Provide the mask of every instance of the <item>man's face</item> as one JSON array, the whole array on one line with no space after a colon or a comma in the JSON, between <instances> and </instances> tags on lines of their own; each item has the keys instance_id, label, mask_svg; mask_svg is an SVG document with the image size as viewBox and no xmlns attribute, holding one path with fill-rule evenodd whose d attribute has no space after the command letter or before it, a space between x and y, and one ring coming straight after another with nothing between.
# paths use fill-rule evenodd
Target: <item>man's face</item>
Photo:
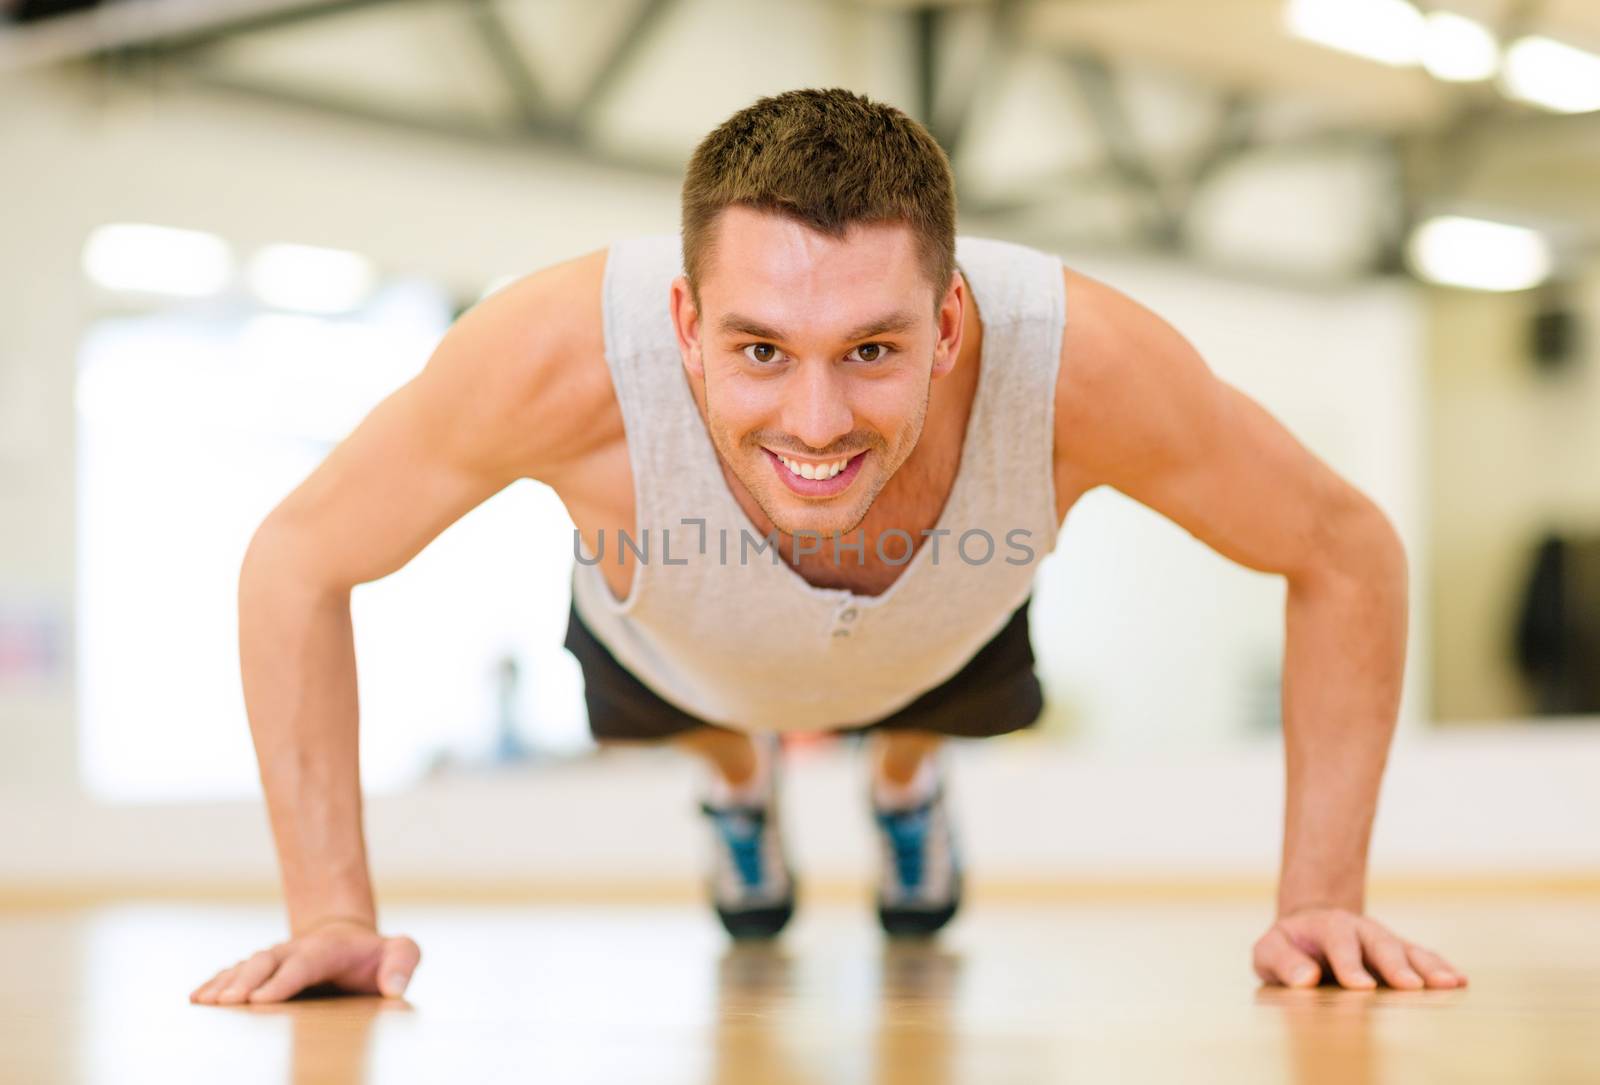
<instances>
[{"instance_id":1,"label":"man's face","mask_svg":"<svg viewBox=\"0 0 1600 1085\"><path fill-rule=\"evenodd\" d=\"M781 215L735 206L722 211L700 286L700 311L696 310L683 277L673 281L672 308L685 368L703 390L709 431L718 453L780 532L849 533L861 523L876 496L911 454L922 432L932 380L950 371L959 350L965 287L957 275L938 301L919 261L913 233L903 224L856 225L839 241Z\"/></svg>"}]
</instances>

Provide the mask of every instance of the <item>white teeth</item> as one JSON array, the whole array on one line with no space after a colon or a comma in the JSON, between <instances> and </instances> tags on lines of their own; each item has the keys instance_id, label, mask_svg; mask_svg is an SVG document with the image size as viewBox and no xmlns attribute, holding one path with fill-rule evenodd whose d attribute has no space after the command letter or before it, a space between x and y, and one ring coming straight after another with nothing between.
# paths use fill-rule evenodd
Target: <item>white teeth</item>
<instances>
[{"instance_id":1,"label":"white teeth","mask_svg":"<svg viewBox=\"0 0 1600 1085\"><path fill-rule=\"evenodd\" d=\"M792 460L779 454L779 458L791 472L807 479L822 480L831 478L838 474L848 463L847 459L824 465L813 465Z\"/></svg>"}]
</instances>

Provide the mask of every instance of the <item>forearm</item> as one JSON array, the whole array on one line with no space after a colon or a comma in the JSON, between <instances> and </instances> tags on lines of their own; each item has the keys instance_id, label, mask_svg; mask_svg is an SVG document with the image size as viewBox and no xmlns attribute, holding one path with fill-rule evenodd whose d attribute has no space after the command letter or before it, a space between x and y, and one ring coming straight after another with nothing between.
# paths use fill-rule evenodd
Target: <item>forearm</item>
<instances>
[{"instance_id":1,"label":"forearm","mask_svg":"<svg viewBox=\"0 0 1600 1085\"><path fill-rule=\"evenodd\" d=\"M278 857L291 930L298 931L325 915L376 917L365 852L359 779L357 685L348 591L319 590L294 573L281 542L258 535L241 571L239 597L241 669L245 701Z\"/></svg>"},{"instance_id":2,"label":"forearm","mask_svg":"<svg viewBox=\"0 0 1600 1085\"><path fill-rule=\"evenodd\" d=\"M1279 915L1304 907L1364 908L1367 853L1382 778L1402 690L1407 624L1407 571L1404 550L1386 520L1374 513L1342 536L1341 552L1289 582L1283 684L1286 797L1282 865L1278 897Z\"/></svg>"}]
</instances>

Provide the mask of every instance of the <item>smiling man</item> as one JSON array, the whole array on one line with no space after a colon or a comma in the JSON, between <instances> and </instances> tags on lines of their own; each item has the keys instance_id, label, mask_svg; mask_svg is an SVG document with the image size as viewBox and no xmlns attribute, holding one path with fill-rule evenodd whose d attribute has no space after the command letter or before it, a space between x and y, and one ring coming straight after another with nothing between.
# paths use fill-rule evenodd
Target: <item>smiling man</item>
<instances>
[{"instance_id":1,"label":"smiling man","mask_svg":"<svg viewBox=\"0 0 1600 1085\"><path fill-rule=\"evenodd\" d=\"M761 100L715 129L697 149L685 177L681 236L632 239L529 276L478 305L451 329L422 373L381 404L261 525L240 573L241 653L245 695L282 871L292 936L219 973L191 996L202 1003L274 1002L316 983L399 996L420 959L409 937L379 934L361 827L351 588L394 572L460 516L520 477L543 480L561 497L579 532L567 644L583 667L591 728L600 740L672 740L708 766L703 808L714 839L713 905L734 936L774 936L793 913L795 885L778 820L779 731L868 730L874 743L868 801L882 856L878 916L888 933L931 934L961 903L961 858L946 804L940 742L1027 728L1042 710L1026 614L1035 569L1076 500L1107 484L1159 511L1230 559L1288 580L1284 699L1288 788L1277 918L1255 946L1254 969L1267 984L1450 988L1466 981L1458 969L1364 915L1366 849L1400 694L1406 627L1406 555L1385 516L1248 398L1216 378L1181 336L1140 305L1029 247L955 235L955 194L946 157L923 128L898 111L842 90L805 90Z\"/></svg>"}]
</instances>

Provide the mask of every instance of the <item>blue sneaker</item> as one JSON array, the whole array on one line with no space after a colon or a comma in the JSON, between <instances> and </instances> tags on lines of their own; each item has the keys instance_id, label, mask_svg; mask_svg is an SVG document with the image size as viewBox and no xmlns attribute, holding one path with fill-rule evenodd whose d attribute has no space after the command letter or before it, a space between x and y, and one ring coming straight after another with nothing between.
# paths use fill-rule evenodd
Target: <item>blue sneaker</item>
<instances>
[{"instance_id":1,"label":"blue sneaker","mask_svg":"<svg viewBox=\"0 0 1600 1085\"><path fill-rule=\"evenodd\" d=\"M879 831L883 870L877 898L879 919L887 934L897 937L925 937L936 933L952 919L959 908L962 890L962 872L942 783L926 802L906 809L874 808L873 817Z\"/></svg>"},{"instance_id":2,"label":"blue sneaker","mask_svg":"<svg viewBox=\"0 0 1600 1085\"><path fill-rule=\"evenodd\" d=\"M717 805L703 800L701 809L713 828L713 865L710 880L713 907L726 930L734 939L761 939L775 937L789 921L795 908L795 881L783 844L779 822L776 770L765 805Z\"/></svg>"}]
</instances>

